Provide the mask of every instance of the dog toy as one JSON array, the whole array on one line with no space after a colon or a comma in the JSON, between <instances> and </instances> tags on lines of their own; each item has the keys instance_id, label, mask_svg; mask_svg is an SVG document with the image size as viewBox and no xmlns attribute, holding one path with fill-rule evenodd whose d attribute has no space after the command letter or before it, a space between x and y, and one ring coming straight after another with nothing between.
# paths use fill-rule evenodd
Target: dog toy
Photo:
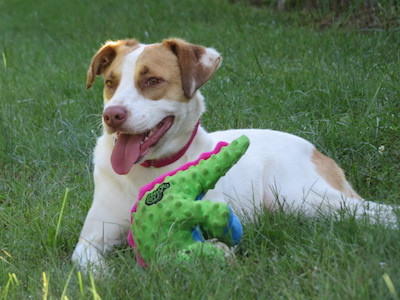
<instances>
[{"instance_id":1,"label":"dog toy","mask_svg":"<svg viewBox=\"0 0 400 300\"><path fill-rule=\"evenodd\" d=\"M205 242L204 234L207 238L215 238L231 246L238 244L242 235L242 227L238 218L226 203L214 202L207 200L200 200L209 189L213 189L218 180L242 157L249 145L249 139L244 135L229 144L222 142L218 143L212 152L203 153L196 161L190 162L175 170L161 176L141 188L136 202L131 211L131 229L128 236L128 241L134 249L138 263L143 267L147 267L149 263L160 257L175 257L178 261L187 260L196 257L211 257L224 258L224 251L211 243Z\"/></svg>"}]
</instances>

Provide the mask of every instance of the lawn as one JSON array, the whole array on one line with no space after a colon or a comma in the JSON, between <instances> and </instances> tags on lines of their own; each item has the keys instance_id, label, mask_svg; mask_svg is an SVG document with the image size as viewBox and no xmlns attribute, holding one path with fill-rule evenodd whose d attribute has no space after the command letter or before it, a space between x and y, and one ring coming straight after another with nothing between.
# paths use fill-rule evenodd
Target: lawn
<instances>
[{"instance_id":1,"label":"lawn","mask_svg":"<svg viewBox=\"0 0 400 300\"><path fill-rule=\"evenodd\" d=\"M400 246L399 231L355 221L351 218L339 221L327 218L313 220L297 215L261 212L254 223L246 223L244 241L239 245L236 264L218 267L212 262L177 269L174 265L162 265L143 270L139 268L129 247L118 248L108 256L109 274L101 277L82 274L71 265L70 259L86 214L90 206L93 187L91 176L92 152L97 136L101 133L100 118L102 112L101 79L88 92L85 88L86 72L92 55L105 40L133 37L148 44L169 37L180 37L196 43L214 47L224 55L223 65L203 90L208 109L202 121L208 131L235 128L268 128L290 132L310 140L323 152L339 162L357 191L367 199L393 204L400 204L400 28L344 30L333 27L320 30L315 26L302 24L286 14L224 0L84 1L2 0L0 7L0 299L100 299L400 299Z\"/></svg>"}]
</instances>

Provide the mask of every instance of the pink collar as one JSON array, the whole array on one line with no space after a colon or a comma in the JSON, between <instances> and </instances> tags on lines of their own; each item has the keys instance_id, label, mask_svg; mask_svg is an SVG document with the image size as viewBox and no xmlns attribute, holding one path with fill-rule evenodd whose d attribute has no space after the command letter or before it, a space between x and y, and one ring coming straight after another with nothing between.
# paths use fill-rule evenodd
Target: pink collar
<instances>
[{"instance_id":1,"label":"pink collar","mask_svg":"<svg viewBox=\"0 0 400 300\"><path fill-rule=\"evenodd\" d=\"M158 168L166 166L176 161L183 156L193 141L197 133L200 122L200 119L196 124L190 138L186 144L181 150L174 154L169 157L161 159L153 160L147 160L142 163L141 162L141 166L148 168L149 167L153 167Z\"/></svg>"}]
</instances>

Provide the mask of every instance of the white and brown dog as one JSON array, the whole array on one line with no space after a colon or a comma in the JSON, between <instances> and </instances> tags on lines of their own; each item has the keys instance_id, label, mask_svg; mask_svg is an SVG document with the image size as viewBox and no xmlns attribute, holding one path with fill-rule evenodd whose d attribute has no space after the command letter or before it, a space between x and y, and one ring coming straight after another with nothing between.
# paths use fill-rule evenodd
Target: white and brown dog
<instances>
[{"instance_id":1,"label":"white and brown dog","mask_svg":"<svg viewBox=\"0 0 400 300\"><path fill-rule=\"evenodd\" d=\"M78 243L71 259L83 268L90 264L96 266L103 265L102 256L114 246L125 242L130 225L130 210L136 200L140 187L162 174L197 158L201 153L211 151L218 141L229 142L243 134L250 138L251 143L247 152L240 160L218 183L216 187L205 195L206 199L228 202L238 214L250 216L263 206L272 211L281 208L286 212L299 211L310 217L320 214L334 214L346 206L356 217L367 216L371 222L380 222L397 228L397 218L391 206L365 201L355 192L346 180L343 172L334 161L320 153L310 142L291 134L269 130L245 129L207 133L198 123L205 109L204 101L199 89L210 79L221 63L220 53L213 49L191 44L179 39L168 39L160 43L147 45L139 43L135 40L124 40L106 43L94 56L87 77L87 89L91 86L96 76L104 76L104 107L103 118L104 132L97 142L94 154L94 175L95 187L93 204L88 214Z\"/></svg>"}]
</instances>

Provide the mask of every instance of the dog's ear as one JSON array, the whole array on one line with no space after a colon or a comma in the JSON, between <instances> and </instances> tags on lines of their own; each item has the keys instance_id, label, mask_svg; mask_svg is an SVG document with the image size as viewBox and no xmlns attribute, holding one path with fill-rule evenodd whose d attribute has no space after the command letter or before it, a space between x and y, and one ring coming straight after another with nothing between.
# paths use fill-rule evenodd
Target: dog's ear
<instances>
[{"instance_id":1,"label":"dog's ear","mask_svg":"<svg viewBox=\"0 0 400 300\"><path fill-rule=\"evenodd\" d=\"M178 57L179 67L180 65L181 77L183 90L187 98L192 98L195 92L210 79L221 63L222 58L216 50L212 48L206 48L201 46L188 43L180 39L168 39L161 42L166 46Z\"/></svg>"},{"instance_id":2,"label":"dog's ear","mask_svg":"<svg viewBox=\"0 0 400 300\"><path fill-rule=\"evenodd\" d=\"M116 47L120 44L117 42L108 41L97 51L97 53L93 56L91 64L88 71L87 76L86 88L89 89L91 86L96 76L101 75L105 72L105 70L109 67L116 56Z\"/></svg>"}]
</instances>

